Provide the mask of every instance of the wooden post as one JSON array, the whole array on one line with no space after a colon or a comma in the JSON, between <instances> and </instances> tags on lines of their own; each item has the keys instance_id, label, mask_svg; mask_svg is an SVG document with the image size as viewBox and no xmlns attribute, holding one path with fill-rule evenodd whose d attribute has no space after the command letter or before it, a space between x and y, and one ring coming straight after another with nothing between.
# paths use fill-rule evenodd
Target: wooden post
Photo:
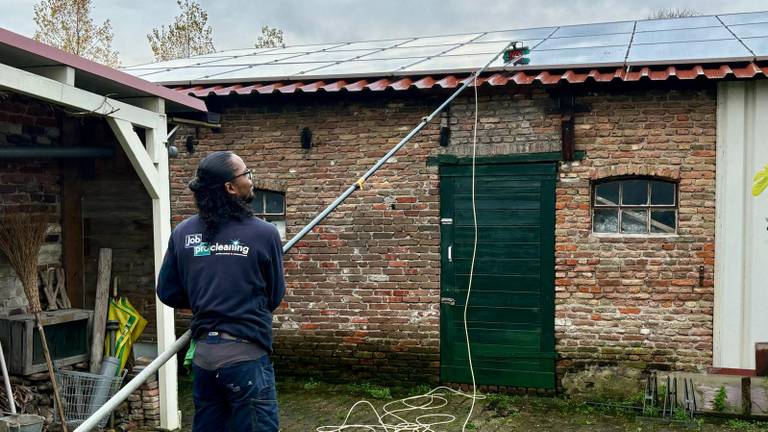
<instances>
[{"instance_id":1,"label":"wooden post","mask_svg":"<svg viewBox=\"0 0 768 432\"><path fill-rule=\"evenodd\" d=\"M744 415L749 416L751 415L751 407L752 403L751 394L751 377L742 377L741 383L742 395L742 411Z\"/></svg>"},{"instance_id":2,"label":"wooden post","mask_svg":"<svg viewBox=\"0 0 768 432\"><path fill-rule=\"evenodd\" d=\"M99 250L98 273L94 311L93 329L91 345L90 366L91 373L98 373L100 369L103 355L106 322L107 318L111 272L112 254L112 250L108 248L103 248Z\"/></svg>"}]
</instances>

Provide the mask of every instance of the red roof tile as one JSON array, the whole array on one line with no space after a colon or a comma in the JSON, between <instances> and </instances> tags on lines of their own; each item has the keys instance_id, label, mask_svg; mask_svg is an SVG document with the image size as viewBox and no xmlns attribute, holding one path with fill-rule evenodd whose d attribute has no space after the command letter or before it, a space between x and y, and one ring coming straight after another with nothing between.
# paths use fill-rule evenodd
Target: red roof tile
<instances>
[{"instance_id":1,"label":"red roof tile","mask_svg":"<svg viewBox=\"0 0 768 432\"><path fill-rule=\"evenodd\" d=\"M537 82L546 85L552 85L564 82L575 84L591 81L598 82L623 81L630 82L643 80L662 81L674 78L680 80L690 80L702 77L706 79L723 79L730 76L741 79L747 79L762 75L768 78L768 66L761 66L755 63L749 63L744 66L737 67L727 64L717 65L669 66L664 69L645 67L627 70L623 67L612 70L595 69L578 71L574 70L558 71L520 71L513 73L495 73L478 79L478 85L505 86L511 82L517 85L529 85ZM389 89L400 91L413 88L422 89L430 89L438 86L445 89L457 88L469 77L460 77L450 74L442 76L383 78L374 81L362 80L351 82L345 80L300 82L274 82L245 85L238 84L233 85L189 86L173 88L178 92L204 98L211 95L224 96L231 94L245 95L255 92L266 94L278 92L282 93L313 92L339 92L343 90L353 92L368 91L383 91Z\"/></svg>"}]
</instances>

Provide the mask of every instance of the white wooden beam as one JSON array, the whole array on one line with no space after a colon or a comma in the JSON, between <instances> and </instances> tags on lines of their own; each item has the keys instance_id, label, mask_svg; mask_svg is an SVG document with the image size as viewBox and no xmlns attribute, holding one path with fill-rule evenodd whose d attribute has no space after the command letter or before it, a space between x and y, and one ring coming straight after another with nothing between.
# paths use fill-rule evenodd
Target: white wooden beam
<instances>
[{"instance_id":1,"label":"white wooden beam","mask_svg":"<svg viewBox=\"0 0 768 432\"><path fill-rule=\"evenodd\" d=\"M147 130L146 141L146 147L151 159L157 164L164 159L167 163L168 157L168 151L166 146L167 136L167 125L165 113L165 101L160 98L142 98L134 102L148 110L158 113L163 118L162 125L154 129L155 133ZM166 179L170 178L166 175Z\"/></svg>"},{"instance_id":2,"label":"white wooden beam","mask_svg":"<svg viewBox=\"0 0 768 432\"><path fill-rule=\"evenodd\" d=\"M75 69L71 67L63 65L58 66L52 66L38 67L27 69L27 71L59 82L71 86L75 86Z\"/></svg>"},{"instance_id":3,"label":"white wooden beam","mask_svg":"<svg viewBox=\"0 0 768 432\"><path fill-rule=\"evenodd\" d=\"M159 198L153 200L154 252L155 274L157 281L171 232L171 221L169 167L168 153L165 146L167 137L167 124L163 120L156 128L147 130L145 139L148 153L153 162L158 174L157 186L159 193ZM180 412L178 408L178 368L177 359L174 355L159 371L160 407L160 428L166 430L174 430L180 428L181 424ZM176 340L174 309L163 304L156 298L156 312L158 352L165 352ZM141 106L160 115L165 119L165 109L164 100L160 98L146 98L135 102Z\"/></svg>"},{"instance_id":4,"label":"white wooden beam","mask_svg":"<svg viewBox=\"0 0 768 432\"><path fill-rule=\"evenodd\" d=\"M0 63L0 89L5 89L20 93L80 111L92 112L95 114L123 120L145 128L155 128L159 126L160 118L156 113L119 101L84 90L49 78Z\"/></svg>"},{"instance_id":5,"label":"white wooden beam","mask_svg":"<svg viewBox=\"0 0 768 432\"><path fill-rule=\"evenodd\" d=\"M132 164L142 182L153 200L160 198L162 193L159 183L161 179L157 170L147 151L130 123L124 120L108 117L107 121ZM167 181L167 173L164 181Z\"/></svg>"},{"instance_id":6,"label":"white wooden beam","mask_svg":"<svg viewBox=\"0 0 768 432\"><path fill-rule=\"evenodd\" d=\"M765 196L751 197L752 176L768 161L768 146L764 145L763 138L768 132L768 124L762 120L768 117L768 82L754 81L722 82L718 84L716 207L714 312L713 333L713 367L751 369L755 368L755 343L768 340L768 316L765 312L765 306L768 302L768 292L765 288L763 267L768 251L768 233L765 228L768 215L768 201Z\"/></svg>"}]
</instances>

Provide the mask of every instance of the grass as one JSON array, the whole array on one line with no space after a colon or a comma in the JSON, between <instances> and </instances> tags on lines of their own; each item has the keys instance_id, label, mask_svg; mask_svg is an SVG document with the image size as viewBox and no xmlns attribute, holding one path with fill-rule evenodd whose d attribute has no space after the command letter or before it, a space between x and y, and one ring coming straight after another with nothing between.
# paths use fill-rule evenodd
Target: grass
<instances>
[{"instance_id":1,"label":"grass","mask_svg":"<svg viewBox=\"0 0 768 432\"><path fill-rule=\"evenodd\" d=\"M482 399L478 400L467 430L489 432L555 431L592 432L659 432L663 431L676 432L690 431L711 432L768 432L768 423L733 420L726 422L722 420L704 417L692 421L686 417L684 411L673 413L673 418L649 418L640 416L639 411L629 410L627 406L642 407L642 399L636 395L620 401L601 400L602 406L574 398L489 393ZM336 384L320 381L315 378L305 379L281 378L278 382L278 395L281 413L281 429L288 431L314 431L321 425L340 425L352 405L360 399L367 399L379 410L385 404L401 398L417 396L428 392L433 388L425 383L407 387L388 387L366 382ZM437 411L455 415L457 419L452 425L438 430L460 430L469 409L470 399L448 396L448 406ZM180 399L185 431L191 430L192 411L191 402L191 382L186 378L180 378L180 389L182 394ZM350 420L354 423L375 423L376 419L368 408L356 412Z\"/></svg>"}]
</instances>

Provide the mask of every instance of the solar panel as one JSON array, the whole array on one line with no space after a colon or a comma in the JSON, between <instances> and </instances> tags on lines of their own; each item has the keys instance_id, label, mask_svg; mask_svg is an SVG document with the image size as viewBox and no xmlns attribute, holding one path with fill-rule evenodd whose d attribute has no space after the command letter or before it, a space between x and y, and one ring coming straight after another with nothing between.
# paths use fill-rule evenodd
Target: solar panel
<instances>
[{"instance_id":1,"label":"solar panel","mask_svg":"<svg viewBox=\"0 0 768 432\"><path fill-rule=\"evenodd\" d=\"M768 36L768 26L764 23L759 24L752 24L732 25L728 27L737 37L741 38L760 37L764 36Z\"/></svg>"},{"instance_id":2,"label":"solar panel","mask_svg":"<svg viewBox=\"0 0 768 432\"><path fill-rule=\"evenodd\" d=\"M294 59L302 58L308 55L305 53L300 53L295 52L291 53L284 53L274 54L270 53L237 57L233 57L212 61L201 65L201 67L212 66L212 67L229 66L243 66L254 65L278 62L279 61L290 61Z\"/></svg>"},{"instance_id":3,"label":"solar panel","mask_svg":"<svg viewBox=\"0 0 768 432\"><path fill-rule=\"evenodd\" d=\"M745 24L756 23L768 23L768 12L752 12L748 13L743 13L724 15L719 15L719 18L727 25Z\"/></svg>"},{"instance_id":4,"label":"solar panel","mask_svg":"<svg viewBox=\"0 0 768 432\"><path fill-rule=\"evenodd\" d=\"M619 66L623 64L627 49L626 46L611 47L575 48L551 50L533 50L529 56L530 60L529 65L519 67L522 69L526 69L546 67L551 68L585 67L592 66L605 66L614 65Z\"/></svg>"},{"instance_id":5,"label":"solar panel","mask_svg":"<svg viewBox=\"0 0 768 432\"><path fill-rule=\"evenodd\" d=\"M627 33L623 34L617 34L594 36L588 36L565 38L551 38L546 40L535 48L539 49L548 49L579 48L609 46L621 46L626 47L631 38L631 34Z\"/></svg>"},{"instance_id":6,"label":"solar panel","mask_svg":"<svg viewBox=\"0 0 768 432\"><path fill-rule=\"evenodd\" d=\"M438 45L434 46L415 47L405 48L400 48L400 47L388 49L371 54L365 57L365 60L402 58L424 58L437 55L458 47L458 45Z\"/></svg>"},{"instance_id":7,"label":"solar panel","mask_svg":"<svg viewBox=\"0 0 768 432\"><path fill-rule=\"evenodd\" d=\"M273 54L289 54L315 52L345 45L345 43L336 43L334 44L322 44L300 45L287 46L283 48L278 48L273 50L268 53Z\"/></svg>"},{"instance_id":8,"label":"solar panel","mask_svg":"<svg viewBox=\"0 0 768 432\"><path fill-rule=\"evenodd\" d=\"M245 68L221 72L214 77L220 82L240 82L249 79L255 74L273 79L280 80L285 79L292 76L296 76L312 68L316 68L321 66L330 65L331 63L318 63L314 64L287 64L274 64L260 65L249 68Z\"/></svg>"},{"instance_id":9,"label":"solar panel","mask_svg":"<svg viewBox=\"0 0 768 432\"><path fill-rule=\"evenodd\" d=\"M768 37L761 37L759 38L747 38L742 40L744 44L746 44L752 52L754 52L758 60L764 60L768 59Z\"/></svg>"},{"instance_id":10,"label":"solar panel","mask_svg":"<svg viewBox=\"0 0 768 432\"><path fill-rule=\"evenodd\" d=\"M408 39L395 39L375 41L352 42L348 43L328 49L328 51L357 50L372 49L379 49L397 46L406 42L413 40L413 37Z\"/></svg>"},{"instance_id":11,"label":"solar panel","mask_svg":"<svg viewBox=\"0 0 768 432\"><path fill-rule=\"evenodd\" d=\"M669 63L669 59L674 58L676 62L703 62L722 61L751 58L751 54L737 39L726 40L656 44L633 44L630 50L628 58L628 64L664 64Z\"/></svg>"},{"instance_id":12,"label":"solar panel","mask_svg":"<svg viewBox=\"0 0 768 432\"><path fill-rule=\"evenodd\" d=\"M370 55L380 51L368 49L369 50L357 50L335 51L323 51L306 54L298 56L292 55L284 60L280 60L275 63L302 63L325 62L347 61Z\"/></svg>"},{"instance_id":13,"label":"solar panel","mask_svg":"<svg viewBox=\"0 0 768 432\"><path fill-rule=\"evenodd\" d=\"M232 58L232 56L227 57L209 58L198 57L178 59L167 61L134 66L123 69L127 71L151 69L161 69L176 68L194 66L205 64L215 60Z\"/></svg>"},{"instance_id":14,"label":"solar panel","mask_svg":"<svg viewBox=\"0 0 768 432\"><path fill-rule=\"evenodd\" d=\"M615 23L604 23L566 26L562 26L552 34L552 37L557 38L566 37L589 36L623 33L632 33L634 26L634 22L617 22Z\"/></svg>"},{"instance_id":15,"label":"solar panel","mask_svg":"<svg viewBox=\"0 0 768 432\"><path fill-rule=\"evenodd\" d=\"M340 76L344 77L365 76L373 76L379 74L391 74L402 67L413 63L415 59L381 59L379 60L368 60L352 61L339 64L334 64L311 72L303 75L330 77Z\"/></svg>"},{"instance_id":16,"label":"solar panel","mask_svg":"<svg viewBox=\"0 0 768 432\"><path fill-rule=\"evenodd\" d=\"M187 82L197 80L201 80L213 75L232 70L234 67L192 67L168 70L164 69L156 72L152 72L142 76L142 78L155 82Z\"/></svg>"},{"instance_id":17,"label":"solar panel","mask_svg":"<svg viewBox=\"0 0 768 432\"><path fill-rule=\"evenodd\" d=\"M762 60L768 56L768 11L727 15L587 24L412 38L398 38L366 41L297 45L274 48L248 48L229 50L166 62L128 67L125 71L156 82L187 82L264 81L274 79L293 79L345 77L370 77L474 70L483 65L512 41L519 41L531 48L530 63L519 69L579 68L609 66L702 63ZM499 59L491 68L503 67Z\"/></svg>"},{"instance_id":18,"label":"solar panel","mask_svg":"<svg viewBox=\"0 0 768 432\"><path fill-rule=\"evenodd\" d=\"M696 17L692 17L667 19L657 19L637 21L636 32L654 31L671 30L690 29L704 27L722 26L719 20L714 16L700 16Z\"/></svg>"},{"instance_id":19,"label":"solar panel","mask_svg":"<svg viewBox=\"0 0 768 432\"><path fill-rule=\"evenodd\" d=\"M450 55L463 55L484 54L490 56L499 52L507 46L508 42L503 41L501 42L495 42L473 43L463 45L449 52ZM530 40L528 41L523 41L524 45L531 47L538 45L542 40Z\"/></svg>"},{"instance_id":20,"label":"solar panel","mask_svg":"<svg viewBox=\"0 0 768 432\"><path fill-rule=\"evenodd\" d=\"M732 39L732 34L722 25L717 27L711 27L681 30L652 31L648 32L639 32L634 35L633 44L662 43L671 43L695 41L717 40Z\"/></svg>"},{"instance_id":21,"label":"solar panel","mask_svg":"<svg viewBox=\"0 0 768 432\"><path fill-rule=\"evenodd\" d=\"M474 40L473 42L486 42L501 41L506 42L515 41L544 39L550 36L558 27L544 27L542 28L515 30L499 31L490 32Z\"/></svg>"},{"instance_id":22,"label":"solar panel","mask_svg":"<svg viewBox=\"0 0 768 432\"><path fill-rule=\"evenodd\" d=\"M475 34L429 37L422 37L400 45L400 47L405 47L428 46L434 45L459 44L466 43L482 35L482 33L473 33Z\"/></svg>"},{"instance_id":23,"label":"solar panel","mask_svg":"<svg viewBox=\"0 0 768 432\"><path fill-rule=\"evenodd\" d=\"M480 55L476 54L474 55L447 55L437 57L411 65L401 71L405 73L427 73L440 72L463 71L470 71L476 69L479 65L483 65L491 59L492 55L482 54ZM500 68L504 66L503 60L499 57L491 66L491 68Z\"/></svg>"}]
</instances>

